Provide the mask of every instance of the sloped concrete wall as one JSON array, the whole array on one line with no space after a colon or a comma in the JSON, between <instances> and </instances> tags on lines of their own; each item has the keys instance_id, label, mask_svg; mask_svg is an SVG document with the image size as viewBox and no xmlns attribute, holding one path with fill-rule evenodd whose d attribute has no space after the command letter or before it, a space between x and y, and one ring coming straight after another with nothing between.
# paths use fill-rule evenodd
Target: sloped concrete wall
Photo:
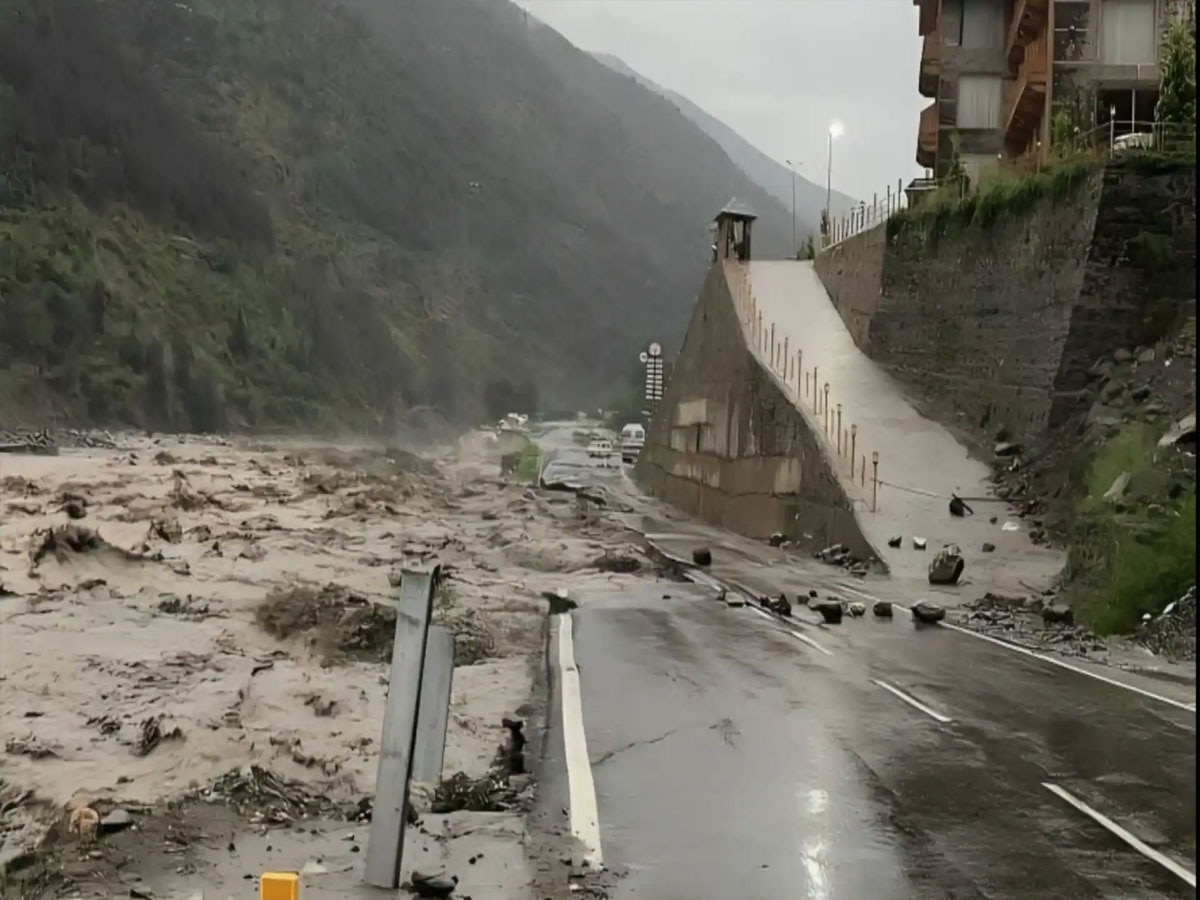
<instances>
[{"instance_id":1,"label":"sloped concrete wall","mask_svg":"<svg viewBox=\"0 0 1200 900\"><path fill-rule=\"evenodd\" d=\"M1101 357L1138 343L1152 343L1170 326L1175 310L1195 295L1195 170L1182 167L1158 171L1116 164L1086 182L1069 198L1045 200L1021 216L1005 214L985 228L974 224L932 240L919 229L906 229L889 240L883 227L856 236L818 257L814 267L860 348L908 388L928 414L983 448L1000 433L1028 442L1072 419L1090 368Z\"/></svg>"},{"instance_id":2,"label":"sloped concrete wall","mask_svg":"<svg viewBox=\"0 0 1200 900\"><path fill-rule=\"evenodd\" d=\"M633 473L644 490L699 519L753 538L765 538L777 532L810 546L844 543L863 558L875 555L856 522L853 508L829 466L823 450L804 418L747 347L723 268L715 264L706 278L665 396L648 430L647 442Z\"/></svg>"}]
</instances>

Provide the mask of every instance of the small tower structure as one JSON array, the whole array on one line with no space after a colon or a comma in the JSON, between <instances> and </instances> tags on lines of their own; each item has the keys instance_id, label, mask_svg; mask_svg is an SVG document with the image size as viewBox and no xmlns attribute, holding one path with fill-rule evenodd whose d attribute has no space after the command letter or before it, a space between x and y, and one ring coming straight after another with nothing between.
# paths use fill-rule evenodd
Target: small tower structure
<instances>
[{"instance_id":1,"label":"small tower structure","mask_svg":"<svg viewBox=\"0 0 1200 900\"><path fill-rule=\"evenodd\" d=\"M732 198L715 217L716 231L716 241L713 247L713 261L733 260L743 262L751 261L751 240L752 224L758 216L746 204L736 198Z\"/></svg>"}]
</instances>

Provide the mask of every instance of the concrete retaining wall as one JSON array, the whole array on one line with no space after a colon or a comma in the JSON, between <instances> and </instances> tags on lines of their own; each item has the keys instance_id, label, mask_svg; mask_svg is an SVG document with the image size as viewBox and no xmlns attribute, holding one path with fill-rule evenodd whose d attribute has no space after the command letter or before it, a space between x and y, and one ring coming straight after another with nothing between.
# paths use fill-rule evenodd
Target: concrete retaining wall
<instances>
[{"instance_id":1,"label":"concrete retaining wall","mask_svg":"<svg viewBox=\"0 0 1200 900\"><path fill-rule=\"evenodd\" d=\"M1195 171L1191 170L1148 172L1142 167L1110 166L1066 199L1043 200L1026 214L1003 214L990 225L959 227L931 241L927 231L908 228L887 239L884 226L854 237L818 257L815 268L859 346L911 390L925 411L981 447L1001 433L1027 441L1070 420L1090 369L1099 357L1157 339L1168 327L1176 310L1195 296Z\"/></svg>"},{"instance_id":2,"label":"concrete retaining wall","mask_svg":"<svg viewBox=\"0 0 1200 900\"><path fill-rule=\"evenodd\" d=\"M817 440L803 417L747 347L722 266L714 265L706 278L665 396L648 431L646 445L635 468L635 479L650 493L697 518L750 537L765 538L777 532L809 545L845 544L862 557L874 555L856 522L852 505L838 483Z\"/></svg>"}]
</instances>

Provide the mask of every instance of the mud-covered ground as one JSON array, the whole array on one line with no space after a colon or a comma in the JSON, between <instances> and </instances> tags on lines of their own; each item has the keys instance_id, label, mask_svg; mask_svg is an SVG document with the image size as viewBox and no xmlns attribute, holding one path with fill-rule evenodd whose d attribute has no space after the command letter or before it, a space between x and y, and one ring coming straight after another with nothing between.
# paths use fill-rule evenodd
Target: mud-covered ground
<instances>
[{"instance_id":1,"label":"mud-covered ground","mask_svg":"<svg viewBox=\"0 0 1200 900\"><path fill-rule=\"evenodd\" d=\"M160 438L118 440L119 447L0 457L0 831L6 897L192 896L200 889L246 890L245 880L267 869L304 870L306 896L344 896L365 841L394 625L393 601L401 569L441 563L448 576L436 602L435 619L455 630L457 655L444 775L487 776L508 736L501 719L539 715L535 678L542 663L547 621L546 591L640 577L594 564L607 553L641 558L619 526L593 516L581 520L572 495L540 492L500 476L498 448L479 432L446 452L420 457L399 449L295 442L271 446L219 440ZM457 866L462 897L475 877L476 897L526 897L533 883L550 890L529 848L538 846L557 863L564 850L525 834L520 813L535 787L518 777L491 812L424 813L411 858L426 867ZM69 832L69 812L84 805L106 818L94 843Z\"/></svg>"}]
</instances>

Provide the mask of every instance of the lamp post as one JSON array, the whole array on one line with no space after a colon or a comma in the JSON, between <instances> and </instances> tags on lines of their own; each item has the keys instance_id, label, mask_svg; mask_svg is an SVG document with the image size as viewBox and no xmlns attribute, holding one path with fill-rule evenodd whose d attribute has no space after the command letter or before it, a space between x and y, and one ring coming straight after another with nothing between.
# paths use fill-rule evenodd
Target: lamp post
<instances>
[{"instance_id":1,"label":"lamp post","mask_svg":"<svg viewBox=\"0 0 1200 900\"><path fill-rule=\"evenodd\" d=\"M831 188L832 166L833 141L843 133L843 127L840 123L836 121L830 124L828 131L827 162L827 192L825 208L826 217L826 221L831 223Z\"/></svg>"},{"instance_id":2,"label":"lamp post","mask_svg":"<svg viewBox=\"0 0 1200 900\"><path fill-rule=\"evenodd\" d=\"M796 169L799 164L789 160L785 160L791 172L791 204L792 226L792 241L793 257L799 257L799 248L797 244L796 198Z\"/></svg>"}]
</instances>

